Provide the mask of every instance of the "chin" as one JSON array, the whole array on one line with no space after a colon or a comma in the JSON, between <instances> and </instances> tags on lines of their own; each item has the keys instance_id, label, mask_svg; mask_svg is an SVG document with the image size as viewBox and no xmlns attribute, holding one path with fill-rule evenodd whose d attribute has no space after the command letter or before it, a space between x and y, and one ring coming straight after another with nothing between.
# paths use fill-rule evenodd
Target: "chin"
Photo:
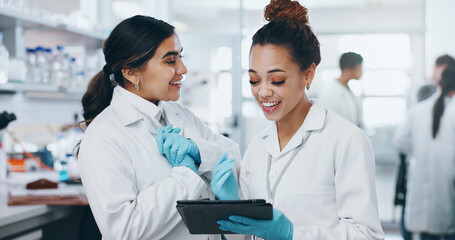
<instances>
[{"instance_id":1,"label":"chin","mask_svg":"<svg viewBox=\"0 0 455 240\"><path fill-rule=\"evenodd\" d=\"M170 101L178 101L180 97L180 95L176 95L178 96L172 96L167 100Z\"/></svg>"},{"instance_id":2,"label":"chin","mask_svg":"<svg viewBox=\"0 0 455 240\"><path fill-rule=\"evenodd\" d=\"M272 114L264 112L263 113L267 120L272 121L277 121L281 119L281 117L276 115L277 114Z\"/></svg>"}]
</instances>

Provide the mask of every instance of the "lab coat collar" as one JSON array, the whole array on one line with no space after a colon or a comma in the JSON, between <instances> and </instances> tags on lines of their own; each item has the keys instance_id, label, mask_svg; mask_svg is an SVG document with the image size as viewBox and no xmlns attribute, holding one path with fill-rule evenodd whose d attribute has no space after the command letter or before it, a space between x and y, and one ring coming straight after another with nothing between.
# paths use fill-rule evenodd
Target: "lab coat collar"
<instances>
[{"instance_id":1,"label":"lab coat collar","mask_svg":"<svg viewBox=\"0 0 455 240\"><path fill-rule=\"evenodd\" d=\"M285 154L299 146L302 142L305 136L311 132L309 131L314 131L319 130L323 128L326 116L326 111L318 100L314 99L309 99L312 105L303 123L282 151L280 153L276 124L274 121L268 128L261 136L264 140L265 151L269 153L275 159Z\"/></svg>"},{"instance_id":2,"label":"lab coat collar","mask_svg":"<svg viewBox=\"0 0 455 240\"><path fill-rule=\"evenodd\" d=\"M152 121L159 126L160 108L152 103L128 91L120 86L115 86L113 96L111 103L114 106L120 108L117 112L120 119L125 126L131 124L140 120L144 120L144 116L148 117Z\"/></svg>"}]
</instances>

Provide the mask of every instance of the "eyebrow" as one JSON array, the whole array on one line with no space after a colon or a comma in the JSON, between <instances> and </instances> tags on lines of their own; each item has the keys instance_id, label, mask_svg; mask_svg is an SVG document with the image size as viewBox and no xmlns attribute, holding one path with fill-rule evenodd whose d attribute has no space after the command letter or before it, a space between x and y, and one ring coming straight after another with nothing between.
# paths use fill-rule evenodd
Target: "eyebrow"
<instances>
[{"instance_id":1,"label":"eyebrow","mask_svg":"<svg viewBox=\"0 0 455 240\"><path fill-rule=\"evenodd\" d=\"M179 52L175 51L170 51L166 53L162 58L163 59L167 57L167 56L178 55L179 53ZM183 47L180 51L181 54L182 50L183 52Z\"/></svg>"},{"instance_id":2,"label":"eyebrow","mask_svg":"<svg viewBox=\"0 0 455 240\"><path fill-rule=\"evenodd\" d=\"M271 70L267 72L268 74L276 72L286 72L284 70L278 69L275 69ZM255 73L256 75L257 72L255 70L251 69L250 68L248 72Z\"/></svg>"}]
</instances>

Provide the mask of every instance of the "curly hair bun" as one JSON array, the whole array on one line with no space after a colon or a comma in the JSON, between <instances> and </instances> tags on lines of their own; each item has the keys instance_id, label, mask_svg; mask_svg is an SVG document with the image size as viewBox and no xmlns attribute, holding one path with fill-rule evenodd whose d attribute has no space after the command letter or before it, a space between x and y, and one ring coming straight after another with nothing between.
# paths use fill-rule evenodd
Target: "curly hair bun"
<instances>
[{"instance_id":1,"label":"curly hair bun","mask_svg":"<svg viewBox=\"0 0 455 240\"><path fill-rule=\"evenodd\" d=\"M295 24L300 25L308 25L309 22L308 17L308 9L300 4L298 1L286 0L271 0L269 4L265 8L264 12L264 16L265 20L270 21L270 22L279 19L284 21L288 21Z\"/></svg>"}]
</instances>

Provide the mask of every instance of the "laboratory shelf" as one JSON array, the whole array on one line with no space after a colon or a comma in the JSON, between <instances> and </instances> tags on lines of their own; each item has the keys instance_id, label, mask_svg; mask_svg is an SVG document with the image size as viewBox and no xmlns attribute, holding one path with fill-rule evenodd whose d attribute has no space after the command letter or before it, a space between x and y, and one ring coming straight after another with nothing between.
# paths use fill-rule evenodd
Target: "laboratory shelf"
<instances>
[{"instance_id":1,"label":"laboratory shelf","mask_svg":"<svg viewBox=\"0 0 455 240\"><path fill-rule=\"evenodd\" d=\"M80 100L87 89L81 87L75 88L58 88L60 87L44 84L20 83L7 83L5 84L0 84L0 94L8 94L20 92L24 93L25 96L29 98L55 99Z\"/></svg>"},{"instance_id":2,"label":"laboratory shelf","mask_svg":"<svg viewBox=\"0 0 455 240\"><path fill-rule=\"evenodd\" d=\"M52 29L69 32L89 39L105 40L107 36L107 33L102 31L90 31L78 28L77 27L56 22L46 18L36 16L22 12L16 11L12 9L6 9L0 7L0 28L4 28L13 27L20 25L27 29L31 29L35 28L44 29L42 28Z\"/></svg>"}]
</instances>

